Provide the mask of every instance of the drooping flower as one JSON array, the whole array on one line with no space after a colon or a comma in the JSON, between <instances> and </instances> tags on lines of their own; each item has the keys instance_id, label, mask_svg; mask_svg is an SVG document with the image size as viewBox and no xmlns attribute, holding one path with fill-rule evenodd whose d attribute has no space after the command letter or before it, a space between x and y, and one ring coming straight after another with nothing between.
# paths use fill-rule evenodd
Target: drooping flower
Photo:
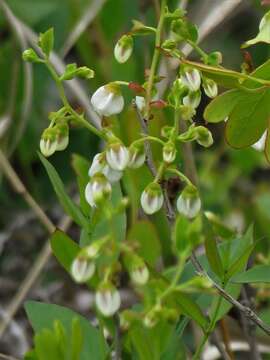
<instances>
[{"instance_id":1,"label":"drooping flower","mask_svg":"<svg viewBox=\"0 0 270 360\"><path fill-rule=\"evenodd\" d=\"M104 174L109 181L109 182L114 183L120 180L123 174L121 171L115 170L110 167L107 163L106 158L106 154L104 153L99 153L94 156L94 157L91 165L87 174L91 177L100 172Z\"/></svg>"},{"instance_id":2,"label":"drooping flower","mask_svg":"<svg viewBox=\"0 0 270 360\"><path fill-rule=\"evenodd\" d=\"M206 127L202 126L198 126L194 128L194 130L196 134L196 141L201 145L205 147L210 147L213 143L213 139L212 134Z\"/></svg>"},{"instance_id":3,"label":"drooping flower","mask_svg":"<svg viewBox=\"0 0 270 360\"><path fill-rule=\"evenodd\" d=\"M174 162L174 161L176 157L176 152L175 145L173 143L169 142L168 143L164 145L163 150L163 159L166 163L170 163Z\"/></svg>"},{"instance_id":4,"label":"drooping flower","mask_svg":"<svg viewBox=\"0 0 270 360\"><path fill-rule=\"evenodd\" d=\"M207 96L211 98L213 98L217 96L218 94L218 88L216 82L211 79L208 79L204 78L203 85L204 91Z\"/></svg>"},{"instance_id":5,"label":"drooping flower","mask_svg":"<svg viewBox=\"0 0 270 360\"><path fill-rule=\"evenodd\" d=\"M41 137L40 144L40 148L41 152L45 157L49 157L50 156L57 150L57 143L55 130L52 128L47 128L49 129L45 129Z\"/></svg>"},{"instance_id":6,"label":"drooping flower","mask_svg":"<svg viewBox=\"0 0 270 360\"><path fill-rule=\"evenodd\" d=\"M187 186L180 195L177 200L177 209L179 213L185 216L190 219L196 217L200 211L201 207L201 201L196 188L192 186Z\"/></svg>"},{"instance_id":7,"label":"drooping flower","mask_svg":"<svg viewBox=\"0 0 270 360\"><path fill-rule=\"evenodd\" d=\"M122 171L127 167L129 160L129 152L128 150L123 144L119 143L111 143L108 147L106 151L106 159L108 164L111 168L115 170Z\"/></svg>"},{"instance_id":8,"label":"drooping flower","mask_svg":"<svg viewBox=\"0 0 270 360\"><path fill-rule=\"evenodd\" d=\"M110 283L103 283L99 288L97 292L95 297L96 305L99 310L105 317L109 317L114 315L119 309L121 304L121 300L120 295L117 289Z\"/></svg>"},{"instance_id":9,"label":"drooping flower","mask_svg":"<svg viewBox=\"0 0 270 360\"><path fill-rule=\"evenodd\" d=\"M114 83L109 83L109 84L102 86L96 90L91 99L91 102L95 110L99 115L104 116L110 116L118 114L123 111L124 103L124 99L121 93L119 85Z\"/></svg>"},{"instance_id":10,"label":"drooping flower","mask_svg":"<svg viewBox=\"0 0 270 360\"><path fill-rule=\"evenodd\" d=\"M78 255L73 261L71 267L71 274L74 280L79 283L83 283L89 280L93 275L95 271L95 263L88 258L83 256Z\"/></svg>"},{"instance_id":11,"label":"drooping flower","mask_svg":"<svg viewBox=\"0 0 270 360\"><path fill-rule=\"evenodd\" d=\"M189 106L195 109L199 106L201 99L201 91L197 91L195 92L191 92L183 98L183 103L185 106Z\"/></svg>"},{"instance_id":12,"label":"drooping flower","mask_svg":"<svg viewBox=\"0 0 270 360\"><path fill-rule=\"evenodd\" d=\"M133 168L135 169L140 167L144 164L146 157L145 152L143 146L137 145L139 146L133 145L131 145L129 149L129 160L128 167Z\"/></svg>"},{"instance_id":13,"label":"drooping flower","mask_svg":"<svg viewBox=\"0 0 270 360\"><path fill-rule=\"evenodd\" d=\"M118 41L115 46L114 51L114 55L116 60L120 63L125 63L130 57L132 53L133 49L133 37L129 35L123 35Z\"/></svg>"},{"instance_id":14,"label":"drooping flower","mask_svg":"<svg viewBox=\"0 0 270 360\"><path fill-rule=\"evenodd\" d=\"M145 213L149 215L153 214L161 209L164 199L163 194L161 188L159 184L153 182L152 184L151 182L143 192L141 196L141 205Z\"/></svg>"},{"instance_id":15,"label":"drooping flower","mask_svg":"<svg viewBox=\"0 0 270 360\"><path fill-rule=\"evenodd\" d=\"M91 207L96 206L97 206L99 202L109 197L111 193L112 189L111 185L107 179L103 174L100 173L96 173L90 180L85 189L85 196L87 201Z\"/></svg>"},{"instance_id":16,"label":"drooping flower","mask_svg":"<svg viewBox=\"0 0 270 360\"><path fill-rule=\"evenodd\" d=\"M186 68L182 73L181 75L181 79L183 84L188 87L191 92L195 92L198 90L199 90L201 83L201 77L200 73L197 69L193 68Z\"/></svg>"}]
</instances>

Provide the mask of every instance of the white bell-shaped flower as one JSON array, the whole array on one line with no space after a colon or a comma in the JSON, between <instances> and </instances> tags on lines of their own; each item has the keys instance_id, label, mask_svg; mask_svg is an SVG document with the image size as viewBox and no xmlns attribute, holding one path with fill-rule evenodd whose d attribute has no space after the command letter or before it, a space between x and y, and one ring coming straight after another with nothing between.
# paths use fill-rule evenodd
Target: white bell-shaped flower
<instances>
[{"instance_id":1,"label":"white bell-shaped flower","mask_svg":"<svg viewBox=\"0 0 270 360\"><path fill-rule=\"evenodd\" d=\"M129 160L128 167L136 169L142 166L145 162L146 157L145 152L143 146L135 146L131 145L129 149Z\"/></svg>"},{"instance_id":2,"label":"white bell-shaped flower","mask_svg":"<svg viewBox=\"0 0 270 360\"><path fill-rule=\"evenodd\" d=\"M143 192L141 196L141 205L145 213L149 215L153 214L161 209L164 199L162 191L160 185L156 183L152 183L148 185L148 186Z\"/></svg>"},{"instance_id":3,"label":"white bell-shaped flower","mask_svg":"<svg viewBox=\"0 0 270 360\"><path fill-rule=\"evenodd\" d=\"M201 83L201 77L200 73L197 69L193 68L186 68L182 74L181 75L181 79L183 84L188 87L191 92L195 92L198 90L199 90Z\"/></svg>"},{"instance_id":4,"label":"white bell-shaped flower","mask_svg":"<svg viewBox=\"0 0 270 360\"><path fill-rule=\"evenodd\" d=\"M94 157L91 165L89 169L88 174L91 178L93 176L97 173L103 172L102 171L103 169L106 164L106 161L104 153L99 153L94 156Z\"/></svg>"},{"instance_id":5,"label":"white bell-shaped flower","mask_svg":"<svg viewBox=\"0 0 270 360\"><path fill-rule=\"evenodd\" d=\"M71 274L74 280L78 283L83 283L89 280L93 275L95 271L95 263L89 259L83 256L78 255L73 261L71 267Z\"/></svg>"},{"instance_id":6,"label":"white bell-shaped flower","mask_svg":"<svg viewBox=\"0 0 270 360\"><path fill-rule=\"evenodd\" d=\"M263 152L264 150L267 137L267 131L265 131L259 140L254 144L252 146L255 150Z\"/></svg>"},{"instance_id":7,"label":"white bell-shaped flower","mask_svg":"<svg viewBox=\"0 0 270 360\"><path fill-rule=\"evenodd\" d=\"M123 35L118 41L115 46L114 51L114 55L116 60L120 63L125 63L130 57L132 53L133 49L133 37L129 35Z\"/></svg>"},{"instance_id":8,"label":"white bell-shaped flower","mask_svg":"<svg viewBox=\"0 0 270 360\"><path fill-rule=\"evenodd\" d=\"M121 178L123 174L121 171L118 171L113 169L108 165L106 161L106 157L105 153L100 153L96 154L89 169L88 174L91 177L95 175L97 173L103 173L110 183L114 183L119 181Z\"/></svg>"},{"instance_id":9,"label":"white bell-shaped flower","mask_svg":"<svg viewBox=\"0 0 270 360\"><path fill-rule=\"evenodd\" d=\"M210 98L215 98L218 94L218 87L216 83L211 79L204 79L203 84L204 91L206 95Z\"/></svg>"},{"instance_id":10,"label":"white bell-shaped flower","mask_svg":"<svg viewBox=\"0 0 270 360\"><path fill-rule=\"evenodd\" d=\"M195 92L191 92L183 98L183 105L193 107L191 108L195 109L199 106L201 99L201 91L197 91Z\"/></svg>"},{"instance_id":11,"label":"white bell-shaped flower","mask_svg":"<svg viewBox=\"0 0 270 360\"><path fill-rule=\"evenodd\" d=\"M40 142L40 148L41 152L45 157L49 157L50 156L56 151L57 151L57 135L54 128L49 128L47 130L46 128L42 134Z\"/></svg>"},{"instance_id":12,"label":"white bell-shaped flower","mask_svg":"<svg viewBox=\"0 0 270 360\"><path fill-rule=\"evenodd\" d=\"M111 168L115 170L122 171L127 167L129 160L129 152L128 150L123 144L119 143L113 143L108 146L108 147L106 151L106 159L108 164Z\"/></svg>"},{"instance_id":13,"label":"white bell-shaped flower","mask_svg":"<svg viewBox=\"0 0 270 360\"><path fill-rule=\"evenodd\" d=\"M142 266L134 267L130 273L131 278L134 283L140 285L144 285L148 282L149 276L149 272L148 268L144 265Z\"/></svg>"},{"instance_id":14,"label":"white bell-shaped flower","mask_svg":"<svg viewBox=\"0 0 270 360\"><path fill-rule=\"evenodd\" d=\"M124 103L124 99L121 93L119 85L114 83L110 83L97 89L93 95L91 99L92 105L97 113L102 116L110 116L118 114L123 111Z\"/></svg>"},{"instance_id":15,"label":"white bell-shaped flower","mask_svg":"<svg viewBox=\"0 0 270 360\"><path fill-rule=\"evenodd\" d=\"M139 111L142 112L144 109L146 104L145 99L144 97L140 96L136 96L135 99L135 103Z\"/></svg>"},{"instance_id":16,"label":"white bell-shaped flower","mask_svg":"<svg viewBox=\"0 0 270 360\"><path fill-rule=\"evenodd\" d=\"M95 299L96 305L100 312L106 317L110 317L114 315L119 309L121 304L121 300L120 295L117 289L112 285L108 283L101 285L97 292L96 293Z\"/></svg>"},{"instance_id":17,"label":"white bell-shaped flower","mask_svg":"<svg viewBox=\"0 0 270 360\"><path fill-rule=\"evenodd\" d=\"M168 143L164 145L163 150L163 159L167 164L174 162L174 161L176 157L176 152L175 145L173 143L169 142Z\"/></svg>"},{"instance_id":18,"label":"white bell-shaped flower","mask_svg":"<svg viewBox=\"0 0 270 360\"><path fill-rule=\"evenodd\" d=\"M196 189L192 187L190 191L190 188L188 187L184 189L184 190L178 198L177 201L177 208L178 212L186 217L191 219L197 216L201 209L201 201Z\"/></svg>"},{"instance_id":19,"label":"white bell-shaped flower","mask_svg":"<svg viewBox=\"0 0 270 360\"><path fill-rule=\"evenodd\" d=\"M107 179L103 174L99 173L96 173L90 180L85 189L85 196L87 201L91 207L97 206L99 202L109 197L111 193L112 189L111 185Z\"/></svg>"}]
</instances>

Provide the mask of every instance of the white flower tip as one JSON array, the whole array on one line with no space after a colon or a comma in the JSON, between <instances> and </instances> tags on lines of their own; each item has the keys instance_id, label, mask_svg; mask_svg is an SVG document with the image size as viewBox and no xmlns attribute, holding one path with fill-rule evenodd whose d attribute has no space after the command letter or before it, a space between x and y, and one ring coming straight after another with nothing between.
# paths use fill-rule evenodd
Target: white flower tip
<instances>
[{"instance_id":1,"label":"white flower tip","mask_svg":"<svg viewBox=\"0 0 270 360\"><path fill-rule=\"evenodd\" d=\"M95 271L95 266L94 262L82 257L76 257L72 263L71 268L71 274L74 280L78 283L83 283L89 280L93 275Z\"/></svg>"},{"instance_id":2,"label":"white flower tip","mask_svg":"<svg viewBox=\"0 0 270 360\"><path fill-rule=\"evenodd\" d=\"M121 304L121 300L119 292L113 287L109 287L107 288L101 289L97 291L96 296L96 305L100 312L106 317L110 317L114 315L119 309Z\"/></svg>"}]
</instances>

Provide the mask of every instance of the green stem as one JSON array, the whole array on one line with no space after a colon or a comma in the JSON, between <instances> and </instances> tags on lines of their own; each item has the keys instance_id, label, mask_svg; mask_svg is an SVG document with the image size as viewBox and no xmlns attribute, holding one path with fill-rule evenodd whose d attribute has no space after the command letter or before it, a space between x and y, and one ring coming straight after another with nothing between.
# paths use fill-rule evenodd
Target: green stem
<instances>
[{"instance_id":1,"label":"green stem","mask_svg":"<svg viewBox=\"0 0 270 360\"><path fill-rule=\"evenodd\" d=\"M132 144L132 145L136 145L142 142L149 141L157 142L158 143L162 145L163 146L165 145L164 141L161 140L161 139L151 136L143 136L143 137L137 140L135 140Z\"/></svg>"},{"instance_id":2,"label":"green stem","mask_svg":"<svg viewBox=\"0 0 270 360\"><path fill-rule=\"evenodd\" d=\"M197 44L190 40L187 40L187 41L193 48L202 58L203 62L206 63L208 58L208 57L207 53L202 50Z\"/></svg>"},{"instance_id":3,"label":"green stem","mask_svg":"<svg viewBox=\"0 0 270 360\"><path fill-rule=\"evenodd\" d=\"M165 14L165 9L167 2L167 0L162 0L161 3L160 16L158 25L156 33L155 46L154 54L152 60L149 77L146 92L146 110L145 114L146 119L149 119L150 113L150 106L152 90L154 82L154 79L158 62L159 58L161 42L161 37L164 20Z\"/></svg>"},{"instance_id":4,"label":"green stem","mask_svg":"<svg viewBox=\"0 0 270 360\"><path fill-rule=\"evenodd\" d=\"M93 133L102 139L107 139L105 134L101 131L97 129L87 121L84 117L80 115L71 107L65 94L65 91L63 85L56 72L51 64L48 59L47 60L46 58L45 63L53 78L56 84L59 91L59 94L64 106L74 117L79 123L83 125Z\"/></svg>"},{"instance_id":5,"label":"green stem","mask_svg":"<svg viewBox=\"0 0 270 360\"><path fill-rule=\"evenodd\" d=\"M215 307L214 313L210 322L209 326L202 339L202 340L193 357L192 360L196 360L200 359L202 351L203 351L205 345L214 329L216 324L219 311L220 307L222 303L222 299L223 299L220 295L219 297Z\"/></svg>"},{"instance_id":6,"label":"green stem","mask_svg":"<svg viewBox=\"0 0 270 360\"><path fill-rule=\"evenodd\" d=\"M177 175L177 176L185 182L186 182L187 185L195 186L189 179L188 177L178 170L176 169L171 168L167 168L166 171Z\"/></svg>"}]
</instances>

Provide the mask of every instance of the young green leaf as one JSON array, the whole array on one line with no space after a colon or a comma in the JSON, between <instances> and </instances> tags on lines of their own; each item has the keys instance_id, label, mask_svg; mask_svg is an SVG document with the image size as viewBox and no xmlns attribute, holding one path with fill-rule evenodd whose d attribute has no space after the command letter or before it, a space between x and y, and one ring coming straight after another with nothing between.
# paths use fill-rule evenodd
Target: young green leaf
<instances>
[{"instance_id":1,"label":"young green leaf","mask_svg":"<svg viewBox=\"0 0 270 360\"><path fill-rule=\"evenodd\" d=\"M54 45L54 32L53 28L48 29L45 33L41 33L39 37L38 44L41 49L46 56L49 57L50 53L53 49Z\"/></svg>"},{"instance_id":2,"label":"young green leaf","mask_svg":"<svg viewBox=\"0 0 270 360\"><path fill-rule=\"evenodd\" d=\"M89 222L87 218L83 215L80 209L70 198L67 194L65 190L64 185L62 181L57 172L53 166L45 157L40 154L38 154L47 172L54 189L59 200L64 209L77 224L85 228L89 228Z\"/></svg>"},{"instance_id":3,"label":"young green leaf","mask_svg":"<svg viewBox=\"0 0 270 360\"><path fill-rule=\"evenodd\" d=\"M268 265L257 265L246 271L238 274L233 277L232 276L231 282L236 283L270 283L270 266Z\"/></svg>"},{"instance_id":4,"label":"young green leaf","mask_svg":"<svg viewBox=\"0 0 270 360\"><path fill-rule=\"evenodd\" d=\"M77 255L79 253L80 249L79 245L73 241L70 237L63 232L59 230L56 230L52 236L50 238L50 242L52 250L55 256L59 262L65 269L69 273L72 262Z\"/></svg>"},{"instance_id":5,"label":"young green leaf","mask_svg":"<svg viewBox=\"0 0 270 360\"><path fill-rule=\"evenodd\" d=\"M56 320L60 321L65 330L68 338L71 342L72 336L72 325L75 318L80 322L81 334L84 340L82 346L82 350L80 360L102 360L106 360L108 353L108 347L101 332L97 329L93 327L89 321L75 312L67 308L57 305L44 303L33 301L28 301L25 305L26 312L35 332L38 333L45 329L52 329ZM47 356L43 360L54 359ZM60 360L57 357L56 360Z\"/></svg>"},{"instance_id":6,"label":"young green leaf","mask_svg":"<svg viewBox=\"0 0 270 360\"><path fill-rule=\"evenodd\" d=\"M190 296L186 294L180 293L175 298L175 300L177 304L180 308L183 313L184 314L189 317L196 321L197 324L201 326L202 329L206 329L207 325L208 325L208 321L204 314L202 312L200 308L197 304Z\"/></svg>"}]
</instances>

